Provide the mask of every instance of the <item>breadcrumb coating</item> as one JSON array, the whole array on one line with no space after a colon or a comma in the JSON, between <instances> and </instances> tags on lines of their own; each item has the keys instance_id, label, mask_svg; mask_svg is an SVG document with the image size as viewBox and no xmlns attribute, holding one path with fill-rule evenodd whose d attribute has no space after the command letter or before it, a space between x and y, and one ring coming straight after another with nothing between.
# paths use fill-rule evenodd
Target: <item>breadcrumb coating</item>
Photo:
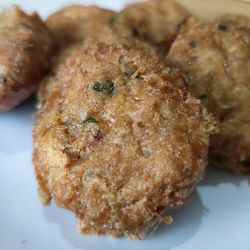
<instances>
[{"instance_id":1,"label":"breadcrumb coating","mask_svg":"<svg viewBox=\"0 0 250 250\"><path fill-rule=\"evenodd\" d=\"M209 157L209 161L215 166L233 171L234 173L241 174L246 173L250 171L250 119L249 115L250 105L250 20L242 16L224 16L212 22L201 23L196 20L191 19L183 31L177 38L173 44L169 54L166 58L168 64L179 68L185 75L188 84L196 95L213 115L217 118L220 132L212 136L211 141Z\"/></svg>"},{"instance_id":2,"label":"breadcrumb coating","mask_svg":"<svg viewBox=\"0 0 250 250\"><path fill-rule=\"evenodd\" d=\"M54 85L55 81L51 81L51 75L55 75L57 71L59 71L61 66L67 59L69 54L84 42L87 38L92 37L106 37L110 32L110 25L112 21L114 16L117 15L113 11L93 6L70 5L65 7L48 17L46 21L46 24L53 38L54 44L54 51L52 59L53 64L50 70L50 73L44 80L41 84L39 89L38 96L39 102L38 107L41 107L46 99L48 92L50 92Z\"/></svg>"},{"instance_id":3,"label":"breadcrumb coating","mask_svg":"<svg viewBox=\"0 0 250 250\"><path fill-rule=\"evenodd\" d=\"M41 78L45 73L49 64L49 56L51 51L52 41L49 32L40 18L35 12L30 17L17 7L14 7L9 11L0 15L0 111L7 111L13 108L32 94L35 90Z\"/></svg>"},{"instance_id":4,"label":"breadcrumb coating","mask_svg":"<svg viewBox=\"0 0 250 250\"><path fill-rule=\"evenodd\" d=\"M194 98L185 87L186 83L181 76L172 69L164 67L147 49L143 49L136 41L127 41L111 33L110 35L86 39L83 45L73 50L65 62L50 80L56 82L47 97L42 109L38 111L36 123L33 132L34 146L33 161L38 182L41 201L47 205L52 198L59 206L73 211L78 219L78 226L81 233L107 234L115 237L124 236L140 239L161 222L171 223L170 211L183 205L193 192L204 171L207 161L209 134L215 129L212 120L198 99Z\"/></svg>"},{"instance_id":5,"label":"breadcrumb coating","mask_svg":"<svg viewBox=\"0 0 250 250\"><path fill-rule=\"evenodd\" d=\"M130 4L115 17L113 21L113 25L116 30L120 36L125 36L134 38L138 38L149 43L151 45L155 46L158 55L163 55L167 52L178 33L183 25L186 21L190 14L186 9L177 3L169 0L150 0L145 2L139 3Z\"/></svg>"}]
</instances>

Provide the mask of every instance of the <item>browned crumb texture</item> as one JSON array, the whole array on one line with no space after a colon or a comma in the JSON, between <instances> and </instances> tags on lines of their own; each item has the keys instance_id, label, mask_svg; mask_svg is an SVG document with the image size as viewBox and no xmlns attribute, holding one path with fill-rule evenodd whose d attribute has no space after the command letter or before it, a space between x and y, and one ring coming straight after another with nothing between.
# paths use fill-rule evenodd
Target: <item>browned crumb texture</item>
<instances>
[{"instance_id":1,"label":"browned crumb texture","mask_svg":"<svg viewBox=\"0 0 250 250\"><path fill-rule=\"evenodd\" d=\"M47 99L42 108L37 114L37 120L33 131L34 145L33 161L39 186L41 201L46 205L53 198L59 206L74 211L79 221L79 228L82 233L106 234L114 236L126 236L134 238L142 238L146 232L164 219L164 213L182 205L194 190L203 173L206 164L209 132L213 129L210 118L201 106L200 101L194 98L185 88L185 83L180 75L168 68L164 68L150 53L135 42L119 39L112 32L103 36L85 40L84 45L72 50L67 60L49 81L56 82L48 93ZM170 223L172 218L167 217L165 222Z\"/></svg>"},{"instance_id":2,"label":"browned crumb texture","mask_svg":"<svg viewBox=\"0 0 250 250\"><path fill-rule=\"evenodd\" d=\"M250 20L244 17L238 16L225 16L209 23L200 23L191 19L184 32L179 35L173 45L167 58L167 62L172 65L179 67L181 71L185 73L187 81L194 92L219 121L220 133L213 135L211 141L211 147L209 159L212 164L222 168L228 169L236 173L245 173L250 171L250 118L249 114L250 106Z\"/></svg>"},{"instance_id":3,"label":"browned crumb texture","mask_svg":"<svg viewBox=\"0 0 250 250\"><path fill-rule=\"evenodd\" d=\"M85 41L89 37L106 37L106 33L109 32L111 23L115 14L114 12L106 9L99 8L95 6L90 6L70 5L72 6L67 6L48 17L46 24L48 28L52 35L55 46L54 45L53 63L50 74L48 77L46 77L40 86L38 94L39 102L40 102L39 106L41 106L45 100L48 93L53 87L55 82L50 76L56 74L60 67L67 59L68 55Z\"/></svg>"},{"instance_id":4,"label":"browned crumb texture","mask_svg":"<svg viewBox=\"0 0 250 250\"><path fill-rule=\"evenodd\" d=\"M113 21L113 24L118 33L122 36L126 36L136 38L136 37L153 45L158 49L159 55L165 54L168 50L171 44L176 37L181 28L187 19L190 15L188 11L178 4L172 1L168 0L151 0L145 2L133 4L129 5L116 16Z\"/></svg>"},{"instance_id":5,"label":"browned crumb texture","mask_svg":"<svg viewBox=\"0 0 250 250\"><path fill-rule=\"evenodd\" d=\"M28 16L17 7L13 7L10 11L0 15L0 110L7 111L16 106L34 92L39 81L45 72L48 66L48 58L52 42L48 31L39 17L35 12L32 16Z\"/></svg>"},{"instance_id":6,"label":"browned crumb texture","mask_svg":"<svg viewBox=\"0 0 250 250\"><path fill-rule=\"evenodd\" d=\"M38 98L40 103L38 106L42 106L49 92L53 89L54 85L58 83L51 75L55 75L60 69L67 59L70 53L82 45L86 39L90 37L92 38L108 40L112 40L111 34L115 31L113 23L116 17L117 13L112 11L94 6L71 5L64 8L48 17L46 24L52 35L55 44L53 58L53 63L50 74L44 80L40 86L38 94ZM150 53L155 54L155 49L145 43L141 42L140 46L149 51ZM128 38L132 40L131 37Z\"/></svg>"},{"instance_id":7,"label":"browned crumb texture","mask_svg":"<svg viewBox=\"0 0 250 250\"><path fill-rule=\"evenodd\" d=\"M73 5L65 7L52 15L45 21L47 25L52 34L54 40L60 53L68 47L73 46L76 44L81 43L88 37L100 36L100 33L105 34L106 29L111 23L115 15L115 12L105 9L99 8L95 6L89 6Z\"/></svg>"}]
</instances>

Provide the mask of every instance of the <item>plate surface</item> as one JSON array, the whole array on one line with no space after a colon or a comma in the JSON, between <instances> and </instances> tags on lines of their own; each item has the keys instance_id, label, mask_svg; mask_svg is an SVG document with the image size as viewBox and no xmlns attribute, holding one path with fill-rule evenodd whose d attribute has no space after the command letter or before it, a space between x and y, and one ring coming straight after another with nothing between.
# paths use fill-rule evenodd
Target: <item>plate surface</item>
<instances>
[{"instance_id":1,"label":"plate surface","mask_svg":"<svg viewBox=\"0 0 250 250\"><path fill-rule=\"evenodd\" d=\"M245 177L235 177L225 172L209 168L204 179L200 184L193 201L174 213L174 223L170 226L161 226L155 234L142 241L135 241L124 239L111 239L107 237L97 237L93 235L80 235L76 229L76 220L73 214L57 207L53 204L47 208L40 204L36 190L37 186L31 161L32 149L32 141L31 137L35 100L31 98L22 105L9 113L0 113L0 250L58 250L74 250L78 249L87 250L111 250L116 249L123 250L127 249L156 250L193 250L197 249L208 250L213 249L224 250L250 250L250 185ZM5 0L0 2L0 8L8 8L12 3L16 3L27 11L38 10L41 15L45 17L65 4L75 3L96 4L118 10L126 3L132 1L103 1L99 0L73 1L59 0L55 1ZM238 8L230 8L234 12L245 13L245 5ZM207 1L190 0L191 5L199 1L203 3ZM219 6L225 6L226 0L221 0ZM215 13L222 13L225 11L222 7ZM185 0L186 5L189 2Z\"/></svg>"}]
</instances>

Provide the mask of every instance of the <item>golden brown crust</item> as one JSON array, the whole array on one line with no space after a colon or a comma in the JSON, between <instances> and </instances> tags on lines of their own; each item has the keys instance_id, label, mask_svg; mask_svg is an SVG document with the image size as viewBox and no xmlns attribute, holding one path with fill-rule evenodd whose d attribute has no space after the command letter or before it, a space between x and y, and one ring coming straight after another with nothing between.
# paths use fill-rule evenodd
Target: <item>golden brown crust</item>
<instances>
[{"instance_id":1,"label":"golden brown crust","mask_svg":"<svg viewBox=\"0 0 250 250\"><path fill-rule=\"evenodd\" d=\"M0 110L7 111L16 106L34 92L41 77L45 72L48 65L48 58L52 42L48 31L39 17L35 12L32 16L28 16L17 7L13 7L10 11L0 15Z\"/></svg>"},{"instance_id":2,"label":"golden brown crust","mask_svg":"<svg viewBox=\"0 0 250 250\"><path fill-rule=\"evenodd\" d=\"M55 45L54 50L53 61L53 65L51 69L50 75L55 75L59 68L65 61L70 53L83 43L86 38L91 37L106 37L106 33L110 32L110 24L115 14L113 11L96 7L97 6L92 6L70 5L72 6L67 6L58 11L53 14L46 20L46 24L51 32ZM53 87L54 82L49 82L51 78L49 75L42 83L39 89L38 98L40 103L39 106L41 106L46 98L47 95Z\"/></svg>"},{"instance_id":3,"label":"golden brown crust","mask_svg":"<svg viewBox=\"0 0 250 250\"><path fill-rule=\"evenodd\" d=\"M52 15L45 21L52 35L55 45L53 60L53 67L51 68L51 72L49 76L45 78L39 89L38 98L40 102L39 106L41 106L45 100L47 95L53 88L56 81L52 80L51 75L55 75L60 69L67 59L70 53L82 45L86 39L90 37L112 42L112 35L110 36L114 31L113 23L116 13L112 11L94 6L89 6L74 5L65 7ZM150 53L155 54L154 48L146 44L141 42L140 46L148 50Z\"/></svg>"},{"instance_id":4,"label":"golden brown crust","mask_svg":"<svg viewBox=\"0 0 250 250\"><path fill-rule=\"evenodd\" d=\"M51 32L53 38L60 53L65 49L70 46L74 45L78 43L82 43L85 39L89 37L100 36L100 32L105 32L105 26L109 26L115 13L110 10L100 8L95 6L91 6L71 5L72 6L67 6L48 17L46 21L48 27Z\"/></svg>"},{"instance_id":5,"label":"golden brown crust","mask_svg":"<svg viewBox=\"0 0 250 250\"><path fill-rule=\"evenodd\" d=\"M163 54L167 52L171 44L176 37L179 31L183 24L190 15L187 10L180 5L176 3L169 0L150 0L148 1L129 5L116 16L113 22L116 29L119 34L123 36L133 37L137 37L144 41L146 41L152 45L156 46L159 51L159 54Z\"/></svg>"},{"instance_id":6,"label":"golden brown crust","mask_svg":"<svg viewBox=\"0 0 250 250\"><path fill-rule=\"evenodd\" d=\"M213 165L223 168L231 170L236 173L245 173L250 171L250 119L249 115L250 103L250 20L244 17L238 16L225 16L209 23L200 23L194 20L190 20L188 25L183 33L179 35L173 45L167 58L167 63L179 67L186 75L187 80L197 97L201 98L209 111L213 113L218 120L220 129L220 133L213 136L211 140L210 161Z\"/></svg>"},{"instance_id":7,"label":"golden brown crust","mask_svg":"<svg viewBox=\"0 0 250 250\"><path fill-rule=\"evenodd\" d=\"M111 34L108 36L85 40L84 45L74 50L51 81L58 82L49 93L47 100L42 109L38 112L36 124L34 128L34 152L33 159L40 188L41 200L46 204L53 198L59 206L72 210L79 219L79 228L82 233L108 234L114 236L124 235L134 238L141 238L150 227L163 220L163 212L181 206L194 190L203 173L206 163L209 135L211 127L210 118L201 106L200 101L194 98L185 88L181 76L164 67L146 50L133 41L126 41Z\"/></svg>"}]
</instances>

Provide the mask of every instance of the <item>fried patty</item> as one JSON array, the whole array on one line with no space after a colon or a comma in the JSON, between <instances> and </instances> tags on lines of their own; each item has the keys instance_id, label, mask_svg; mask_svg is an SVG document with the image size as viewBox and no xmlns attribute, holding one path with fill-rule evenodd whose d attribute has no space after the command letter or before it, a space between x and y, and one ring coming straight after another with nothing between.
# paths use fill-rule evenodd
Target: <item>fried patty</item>
<instances>
[{"instance_id":1,"label":"fried patty","mask_svg":"<svg viewBox=\"0 0 250 250\"><path fill-rule=\"evenodd\" d=\"M213 165L230 170L236 173L245 173L250 171L250 118L249 114L250 106L250 19L240 16L225 16L208 23L200 23L191 19L184 32L178 36L173 45L167 58L168 64L178 67L186 76L187 82L197 97L200 98L210 112L212 112L218 121L220 129L220 133L212 136L209 160Z\"/></svg>"},{"instance_id":2,"label":"fried patty","mask_svg":"<svg viewBox=\"0 0 250 250\"><path fill-rule=\"evenodd\" d=\"M163 54L167 52L171 44L176 37L178 33L182 26L190 15L186 9L180 5L172 1L168 0L150 0L148 1L129 5L116 16L113 21L115 27L120 36L136 37L153 45L158 49L159 54Z\"/></svg>"},{"instance_id":3,"label":"fried patty","mask_svg":"<svg viewBox=\"0 0 250 250\"><path fill-rule=\"evenodd\" d=\"M89 37L100 36L100 33L105 33L105 27L109 26L115 14L113 11L101 8L94 6L90 6L73 5L65 7L48 17L46 23L49 29L56 44L56 48L60 53L67 48L78 43L82 43L85 39Z\"/></svg>"},{"instance_id":4,"label":"fried patty","mask_svg":"<svg viewBox=\"0 0 250 250\"><path fill-rule=\"evenodd\" d=\"M46 24L52 35L55 44L53 58L53 63L50 74L42 83L39 89L38 97L40 104L37 106L41 106L46 99L47 94L53 88L55 81L49 82L51 78L50 75L55 75L67 58L69 54L79 46L89 37L106 37L110 30L110 25L115 14L113 11L96 7L97 6L90 6L72 5L63 8L50 16L46 19Z\"/></svg>"},{"instance_id":5,"label":"fried patty","mask_svg":"<svg viewBox=\"0 0 250 250\"><path fill-rule=\"evenodd\" d=\"M37 120L33 131L34 147L33 160L42 203L48 204L52 198L59 206L73 211L77 216L80 233L108 234L114 236L127 236L133 238L141 238L162 221L170 222L169 211L182 205L195 189L197 183L202 176L207 162L208 140L212 127L211 119L202 106L199 100L195 98L186 90L183 78L172 70L164 67L150 53L135 42L123 40L112 34L108 36L85 40L84 44L74 50L55 76L51 76L51 81L57 82L51 90L43 107L37 114Z\"/></svg>"},{"instance_id":6,"label":"fried patty","mask_svg":"<svg viewBox=\"0 0 250 250\"><path fill-rule=\"evenodd\" d=\"M10 11L0 15L0 111L8 111L24 100L34 92L39 81L47 69L52 41L49 33L39 16L35 13L30 16L27 15L17 7L13 7Z\"/></svg>"},{"instance_id":7,"label":"fried patty","mask_svg":"<svg viewBox=\"0 0 250 250\"><path fill-rule=\"evenodd\" d=\"M67 59L69 54L83 44L87 38L105 39L106 41L114 39L113 38L111 34L115 31L113 23L117 13L113 12L113 11L93 6L71 5L64 8L49 16L46 22L54 41L55 47L54 46L53 64L49 76L45 78L39 89L38 99L41 103L37 106L42 106L43 102L45 101L48 94L56 83L51 76L56 74ZM147 50L154 55L155 53L155 49L145 43L141 42L140 46ZM130 36L129 39L134 40Z\"/></svg>"}]
</instances>

